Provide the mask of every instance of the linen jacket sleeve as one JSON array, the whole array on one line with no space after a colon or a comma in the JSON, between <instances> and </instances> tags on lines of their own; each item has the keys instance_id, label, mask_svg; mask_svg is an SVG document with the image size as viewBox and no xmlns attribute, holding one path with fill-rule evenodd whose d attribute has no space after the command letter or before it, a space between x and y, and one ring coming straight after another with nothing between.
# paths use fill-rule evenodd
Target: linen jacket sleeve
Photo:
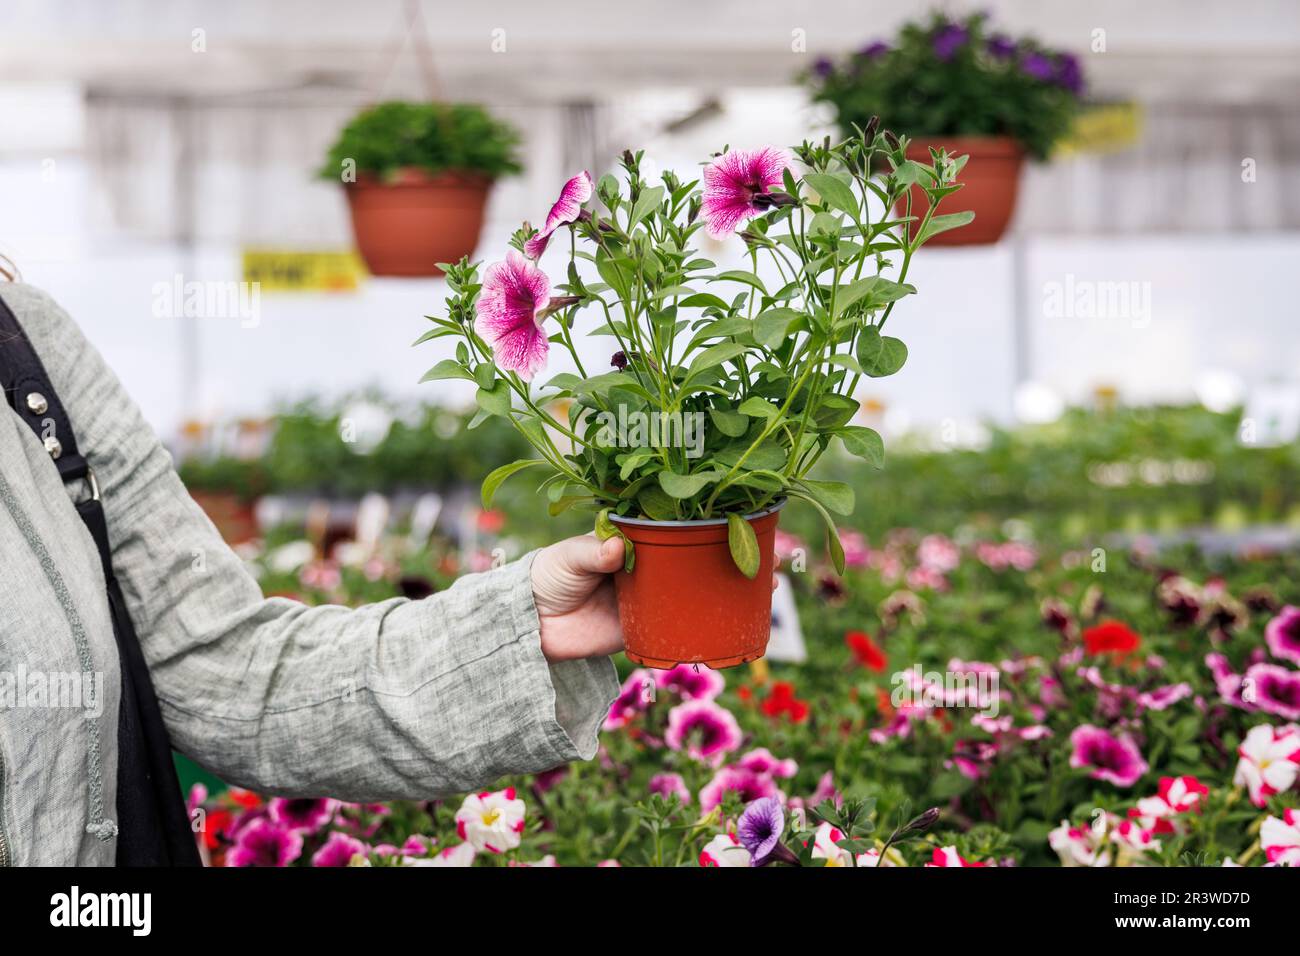
<instances>
[{"instance_id":1,"label":"linen jacket sleeve","mask_svg":"<svg viewBox=\"0 0 1300 956\"><path fill-rule=\"evenodd\" d=\"M69 415L80 448L97 476L110 530L113 562L148 663L173 746L230 783L268 793L337 797L348 800L419 799L476 789L505 774L538 771L595 755L597 731L617 690L616 674L608 657L549 664L540 651L539 624L530 582L531 555L493 571L466 576L445 592L420 601L394 599L359 608L309 607L287 599L263 597L260 587L184 489L169 455L107 366L68 316L45 294L21 284L5 292L43 360Z\"/></svg>"}]
</instances>

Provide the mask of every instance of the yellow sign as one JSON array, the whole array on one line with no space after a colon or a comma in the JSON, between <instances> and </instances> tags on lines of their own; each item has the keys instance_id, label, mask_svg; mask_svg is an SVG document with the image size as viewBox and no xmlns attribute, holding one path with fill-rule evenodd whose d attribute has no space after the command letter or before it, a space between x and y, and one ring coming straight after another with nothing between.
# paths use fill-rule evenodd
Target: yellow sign
<instances>
[{"instance_id":1,"label":"yellow sign","mask_svg":"<svg viewBox=\"0 0 1300 956\"><path fill-rule=\"evenodd\" d=\"M1084 107L1077 117L1070 133L1055 146L1054 155L1068 155L1080 153L1103 153L1117 151L1133 145L1139 138L1142 126L1142 110L1136 103L1109 103Z\"/></svg>"},{"instance_id":2,"label":"yellow sign","mask_svg":"<svg viewBox=\"0 0 1300 956\"><path fill-rule=\"evenodd\" d=\"M353 251L300 251L251 247L242 251L242 269L244 282L258 282L264 292L332 292L356 290L366 273L364 266L359 257Z\"/></svg>"}]
</instances>

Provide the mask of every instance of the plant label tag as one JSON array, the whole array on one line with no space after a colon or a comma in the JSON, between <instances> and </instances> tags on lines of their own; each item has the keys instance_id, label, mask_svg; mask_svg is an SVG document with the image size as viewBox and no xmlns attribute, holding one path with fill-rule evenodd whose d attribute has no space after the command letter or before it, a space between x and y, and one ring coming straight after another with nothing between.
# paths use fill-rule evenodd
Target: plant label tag
<instances>
[{"instance_id":1,"label":"plant label tag","mask_svg":"<svg viewBox=\"0 0 1300 956\"><path fill-rule=\"evenodd\" d=\"M807 659L807 653L797 609L795 604L793 586L787 575L777 574L778 586L773 595L771 619L771 632L765 657L771 660L800 663Z\"/></svg>"}]
</instances>

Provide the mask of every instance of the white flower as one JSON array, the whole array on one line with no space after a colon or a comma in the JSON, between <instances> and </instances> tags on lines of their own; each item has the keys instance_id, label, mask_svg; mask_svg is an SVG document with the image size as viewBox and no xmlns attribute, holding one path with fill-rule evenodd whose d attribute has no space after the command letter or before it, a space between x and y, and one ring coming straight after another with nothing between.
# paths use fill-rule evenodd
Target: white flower
<instances>
[{"instance_id":1,"label":"white flower","mask_svg":"<svg viewBox=\"0 0 1300 956\"><path fill-rule=\"evenodd\" d=\"M713 838L700 853L699 862L702 867L748 867L750 863L750 852L739 844L739 840L734 834L724 833Z\"/></svg>"},{"instance_id":2,"label":"white flower","mask_svg":"<svg viewBox=\"0 0 1300 956\"><path fill-rule=\"evenodd\" d=\"M1105 844L1108 829L1116 819L1109 814L1094 827L1071 827L1067 821L1062 821L1061 826L1051 831L1048 836L1049 844L1058 855L1063 867L1105 867L1111 864L1111 851Z\"/></svg>"},{"instance_id":3,"label":"white flower","mask_svg":"<svg viewBox=\"0 0 1300 956\"><path fill-rule=\"evenodd\" d=\"M1248 787L1251 801L1257 806L1265 806L1270 796L1287 790L1295 783L1300 767L1300 729L1292 724L1277 727L1262 725L1251 728L1238 749L1240 759L1234 777L1234 785Z\"/></svg>"},{"instance_id":4,"label":"white flower","mask_svg":"<svg viewBox=\"0 0 1300 956\"><path fill-rule=\"evenodd\" d=\"M1292 808L1286 808L1283 818L1268 816L1262 824L1260 832L1260 843L1270 863L1283 866L1300 866L1300 812Z\"/></svg>"},{"instance_id":5,"label":"white flower","mask_svg":"<svg viewBox=\"0 0 1300 956\"><path fill-rule=\"evenodd\" d=\"M413 867L468 867L472 866L476 853L474 846L466 841L453 847L445 848L433 857L410 859L403 865Z\"/></svg>"},{"instance_id":6,"label":"white flower","mask_svg":"<svg viewBox=\"0 0 1300 956\"><path fill-rule=\"evenodd\" d=\"M521 799L517 799L515 791L513 787L500 791L467 796L455 817L458 835L473 846L475 850L501 853L519 846L525 823L526 804Z\"/></svg>"}]
</instances>

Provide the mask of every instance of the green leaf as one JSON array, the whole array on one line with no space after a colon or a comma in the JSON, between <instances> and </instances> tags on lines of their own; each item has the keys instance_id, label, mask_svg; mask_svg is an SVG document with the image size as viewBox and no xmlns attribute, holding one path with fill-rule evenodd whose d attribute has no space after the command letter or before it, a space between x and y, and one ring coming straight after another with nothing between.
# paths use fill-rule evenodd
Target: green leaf
<instances>
[{"instance_id":1,"label":"green leaf","mask_svg":"<svg viewBox=\"0 0 1300 956\"><path fill-rule=\"evenodd\" d=\"M453 359L446 359L441 361L428 371L424 375L420 380L421 383L437 380L460 378L471 381L475 380L474 375L460 363Z\"/></svg>"},{"instance_id":2,"label":"green leaf","mask_svg":"<svg viewBox=\"0 0 1300 956\"><path fill-rule=\"evenodd\" d=\"M659 484L665 493L676 499L689 499L720 477L719 473L714 471L705 471L687 475L681 475L668 471L660 471L658 475Z\"/></svg>"},{"instance_id":3,"label":"green leaf","mask_svg":"<svg viewBox=\"0 0 1300 956\"><path fill-rule=\"evenodd\" d=\"M635 553L633 543L610 519L610 508L605 508L598 512L595 522L594 531L598 539L602 542L616 536L622 540L624 547L624 569L625 573L631 573L635 564Z\"/></svg>"},{"instance_id":4,"label":"green leaf","mask_svg":"<svg viewBox=\"0 0 1300 956\"><path fill-rule=\"evenodd\" d=\"M767 291L761 280L753 273L741 270L730 270L718 274L708 279L709 282L722 281L735 281L749 285L766 295Z\"/></svg>"},{"instance_id":5,"label":"green leaf","mask_svg":"<svg viewBox=\"0 0 1300 956\"><path fill-rule=\"evenodd\" d=\"M715 427L724 435L728 437L739 437L745 434L749 427L748 417L740 412L720 409L710 409L709 413Z\"/></svg>"},{"instance_id":6,"label":"green leaf","mask_svg":"<svg viewBox=\"0 0 1300 956\"><path fill-rule=\"evenodd\" d=\"M917 239L917 244L923 243L933 236L946 231L963 226L971 222L975 217L975 213L969 210L960 212L935 216L930 219L925 228L919 235Z\"/></svg>"},{"instance_id":7,"label":"green leaf","mask_svg":"<svg viewBox=\"0 0 1300 956\"><path fill-rule=\"evenodd\" d=\"M481 492L482 503L484 508L491 508L494 497L501 484L509 477L517 472L529 467L546 463L541 460L535 459L525 459L514 461L499 467L490 472L482 483Z\"/></svg>"},{"instance_id":8,"label":"green leaf","mask_svg":"<svg viewBox=\"0 0 1300 956\"><path fill-rule=\"evenodd\" d=\"M511 406L511 398L509 386L504 379L498 379L490 389L479 388L476 393L476 402L487 414L510 418Z\"/></svg>"},{"instance_id":9,"label":"green leaf","mask_svg":"<svg viewBox=\"0 0 1300 956\"><path fill-rule=\"evenodd\" d=\"M753 322L753 334L756 341L769 349L775 349L785 340L789 327L794 320L801 317L801 313L793 309L785 308L779 308L766 311L756 316Z\"/></svg>"},{"instance_id":10,"label":"green leaf","mask_svg":"<svg viewBox=\"0 0 1300 956\"><path fill-rule=\"evenodd\" d=\"M474 369L473 376L480 388L491 390L494 382L496 378L494 365L486 363L481 363Z\"/></svg>"},{"instance_id":11,"label":"green leaf","mask_svg":"<svg viewBox=\"0 0 1300 956\"><path fill-rule=\"evenodd\" d=\"M627 228L629 232L644 218L657 208L663 201L664 189L661 185L642 190L633 208Z\"/></svg>"},{"instance_id":12,"label":"green leaf","mask_svg":"<svg viewBox=\"0 0 1300 956\"><path fill-rule=\"evenodd\" d=\"M800 479L799 484L829 510L841 515L847 516L853 514L854 502L855 498L853 489L846 483L834 481L816 481L808 479Z\"/></svg>"},{"instance_id":13,"label":"green leaf","mask_svg":"<svg viewBox=\"0 0 1300 956\"><path fill-rule=\"evenodd\" d=\"M829 513L815 498L805 492L794 489L789 489L788 494L809 502L820 514L827 528L827 543L833 565L837 573L843 575L845 568L845 557L842 545L839 539L837 527Z\"/></svg>"},{"instance_id":14,"label":"green leaf","mask_svg":"<svg viewBox=\"0 0 1300 956\"><path fill-rule=\"evenodd\" d=\"M847 452L865 460L875 468L882 468L884 463L884 453L883 442L880 435L872 429L861 426L845 426L833 431L841 440Z\"/></svg>"},{"instance_id":15,"label":"green leaf","mask_svg":"<svg viewBox=\"0 0 1300 956\"><path fill-rule=\"evenodd\" d=\"M647 485L636 496L637 503L644 514L653 520L673 520L677 518L676 501L656 485Z\"/></svg>"},{"instance_id":16,"label":"green leaf","mask_svg":"<svg viewBox=\"0 0 1300 956\"><path fill-rule=\"evenodd\" d=\"M747 349L742 345L732 342L724 342L706 348L692 361L687 374L687 379L705 370L719 365L744 353Z\"/></svg>"},{"instance_id":17,"label":"green leaf","mask_svg":"<svg viewBox=\"0 0 1300 956\"><path fill-rule=\"evenodd\" d=\"M826 173L807 173L803 179L818 193L826 204L847 213L856 221L859 217L858 201L851 188L834 175Z\"/></svg>"},{"instance_id":18,"label":"green leaf","mask_svg":"<svg viewBox=\"0 0 1300 956\"><path fill-rule=\"evenodd\" d=\"M907 349L904 343L896 338L881 335L877 327L869 326L860 333L857 345L857 358L865 373L872 377L883 377L896 373L904 364L907 357Z\"/></svg>"},{"instance_id":19,"label":"green leaf","mask_svg":"<svg viewBox=\"0 0 1300 956\"><path fill-rule=\"evenodd\" d=\"M755 532L749 522L737 513L729 513L727 517L728 529L728 542L731 555L736 566L751 581L757 576L760 566L760 556Z\"/></svg>"},{"instance_id":20,"label":"green leaf","mask_svg":"<svg viewBox=\"0 0 1300 956\"><path fill-rule=\"evenodd\" d=\"M779 409L769 402L757 396L751 396L738 407L737 411L746 416L768 419L776 417L779 413Z\"/></svg>"}]
</instances>

